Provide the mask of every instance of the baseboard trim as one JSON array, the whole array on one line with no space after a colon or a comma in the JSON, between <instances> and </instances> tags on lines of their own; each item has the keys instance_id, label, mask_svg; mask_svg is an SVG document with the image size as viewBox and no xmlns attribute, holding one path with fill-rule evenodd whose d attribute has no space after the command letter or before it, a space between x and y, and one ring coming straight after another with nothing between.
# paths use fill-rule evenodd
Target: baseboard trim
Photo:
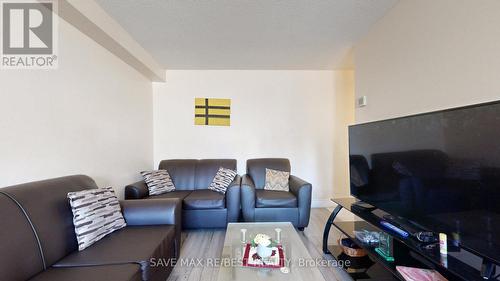
<instances>
[{"instance_id":1,"label":"baseboard trim","mask_svg":"<svg viewBox=\"0 0 500 281\"><path fill-rule=\"evenodd\" d=\"M335 205L331 200L327 199L312 199L311 206L313 208L327 208L334 207Z\"/></svg>"}]
</instances>

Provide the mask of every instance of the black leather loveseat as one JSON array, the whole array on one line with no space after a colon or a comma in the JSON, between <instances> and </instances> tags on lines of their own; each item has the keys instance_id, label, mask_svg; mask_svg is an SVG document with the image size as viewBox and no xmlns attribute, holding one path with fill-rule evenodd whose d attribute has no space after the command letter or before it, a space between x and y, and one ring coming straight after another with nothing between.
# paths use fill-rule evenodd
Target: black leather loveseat
<instances>
[{"instance_id":1,"label":"black leather loveseat","mask_svg":"<svg viewBox=\"0 0 500 281\"><path fill-rule=\"evenodd\" d=\"M238 175L228 188L225 195L208 189L209 186L220 167L236 170L236 159L207 159L203 160L187 159L179 159L175 160L164 160L160 162L159 169L168 171L171 178L177 190L159 195L149 196L148 187L144 181L140 181L125 187L125 199L140 199L177 198L182 201L182 217L183 227L188 229L199 228L225 228L228 222L238 222L240 211L240 185L241 179Z\"/></svg>"},{"instance_id":2,"label":"black leather loveseat","mask_svg":"<svg viewBox=\"0 0 500 281\"><path fill-rule=\"evenodd\" d=\"M114 232L82 251L77 251L78 247L73 222L73 216L67 197L68 192L97 188L95 182L87 176L77 175L29 183L0 189L0 280L16 281L21 280L44 281L111 281L166 280L172 268L167 266L153 266L158 259L167 260L178 256L180 245L180 202L175 199L121 201L121 206L127 226Z\"/></svg>"}]
</instances>

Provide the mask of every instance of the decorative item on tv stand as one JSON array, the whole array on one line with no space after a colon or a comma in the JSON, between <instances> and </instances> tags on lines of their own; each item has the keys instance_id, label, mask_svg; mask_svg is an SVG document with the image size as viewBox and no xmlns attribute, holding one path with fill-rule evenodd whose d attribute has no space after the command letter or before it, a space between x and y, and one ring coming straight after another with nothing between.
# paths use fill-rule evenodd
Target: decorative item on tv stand
<instances>
[{"instance_id":1,"label":"decorative item on tv stand","mask_svg":"<svg viewBox=\"0 0 500 281\"><path fill-rule=\"evenodd\" d=\"M390 262L394 262L393 252L392 243L392 239L390 235L384 232L380 232L379 237L379 246L375 248L375 251L386 260Z\"/></svg>"},{"instance_id":2,"label":"decorative item on tv stand","mask_svg":"<svg viewBox=\"0 0 500 281\"><path fill-rule=\"evenodd\" d=\"M337 242L338 242L338 245L342 248L342 252L346 254L346 255L350 257L355 258L365 257L367 254L365 250L359 247L349 238L344 238L340 237Z\"/></svg>"}]
</instances>

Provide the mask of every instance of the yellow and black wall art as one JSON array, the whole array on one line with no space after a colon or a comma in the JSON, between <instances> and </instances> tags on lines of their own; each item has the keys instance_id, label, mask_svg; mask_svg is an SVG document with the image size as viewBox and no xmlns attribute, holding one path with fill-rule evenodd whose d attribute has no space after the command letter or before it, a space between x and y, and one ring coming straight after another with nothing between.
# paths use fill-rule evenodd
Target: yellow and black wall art
<instances>
[{"instance_id":1,"label":"yellow and black wall art","mask_svg":"<svg viewBox=\"0 0 500 281\"><path fill-rule=\"evenodd\" d=\"M195 125L220 126L230 126L231 99L212 98L195 98Z\"/></svg>"}]
</instances>

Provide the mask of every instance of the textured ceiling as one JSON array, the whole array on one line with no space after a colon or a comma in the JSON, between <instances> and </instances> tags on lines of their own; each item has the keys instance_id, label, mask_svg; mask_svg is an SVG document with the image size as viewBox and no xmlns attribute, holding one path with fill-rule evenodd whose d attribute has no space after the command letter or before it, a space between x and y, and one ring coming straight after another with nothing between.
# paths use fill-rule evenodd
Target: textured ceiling
<instances>
[{"instance_id":1,"label":"textured ceiling","mask_svg":"<svg viewBox=\"0 0 500 281\"><path fill-rule=\"evenodd\" d=\"M120 24L161 64L167 69L339 69L352 68L353 64L350 51L354 43L362 37L398 0L203 0L96 0Z\"/></svg>"}]
</instances>

